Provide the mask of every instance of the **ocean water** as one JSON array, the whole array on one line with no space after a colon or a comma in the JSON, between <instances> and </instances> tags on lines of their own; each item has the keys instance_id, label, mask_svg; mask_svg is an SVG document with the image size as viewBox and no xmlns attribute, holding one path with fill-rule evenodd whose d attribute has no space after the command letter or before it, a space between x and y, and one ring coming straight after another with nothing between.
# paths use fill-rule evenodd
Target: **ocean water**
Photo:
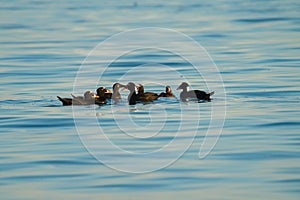
<instances>
[{"instance_id":1,"label":"ocean water","mask_svg":"<svg viewBox=\"0 0 300 200\"><path fill-rule=\"evenodd\" d=\"M21 1L13 0L0 3L0 40L0 113L0 197L4 199L184 199L299 199L300 191L300 120L299 116L300 94L300 2L296 1L175 1L163 3L155 0L110 2L94 1ZM179 98L179 91L174 89L183 81L188 81L193 88L216 92L212 102L200 103L193 102L183 103L175 99L161 99L151 104L127 106L127 91L121 91L123 101L119 104L110 104L100 107L95 105L70 107L61 105L55 96L70 97L71 93L82 95L85 90L94 90L98 86L111 87L117 80L125 84L130 81L144 84L147 91L161 92L167 84L171 85L175 95ZM162 30L175 31L169 39L157 36L157 42L183 51L183 56L167 50L147 46L153 41L146 41L145 49L138 49L118 55L131 46L112 42L109 51L92 51L100 43L121 32L145 27L167 28ZM217 67L223 84L219 82L217 73L207 76L199 73L185 57L197 53L183 40L173 40L176 31L185 34L203 46L209 55L203 51L196 60L200 71ZM209 143L207 155L199 160L199 152L204 146L204 141L214 141L218 143ZM206 136L213 119L220 125ZM137 37L127 43L142 39Z\"/></svg>"}]
</instances>

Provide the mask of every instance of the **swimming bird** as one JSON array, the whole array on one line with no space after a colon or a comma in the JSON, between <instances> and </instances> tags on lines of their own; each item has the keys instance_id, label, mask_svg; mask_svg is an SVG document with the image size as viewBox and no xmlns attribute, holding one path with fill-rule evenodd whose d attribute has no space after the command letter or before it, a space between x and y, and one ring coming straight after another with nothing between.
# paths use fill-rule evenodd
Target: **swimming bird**
<instances>
[{"instance_id":1,"label":"swimming bird","mask_svg":"<svg viewBox=\"0 0 300 200\"><path fill-rule=\"evenodd\" d=\"M73 98L62 98L58 96L57 97L63 104L64 106L71 105L90 105L95 103L95 99L99 98L95 94L90 91L86 91L83 97L81 96L76 96L72 95Z\"/></svg>"},{"instance_id":2,"label":"swimming bird","mask_svg":"<svg viewBox=\"0 0 300 200\"><path fill-rule=\"evenodd\" d=\"M170 86L166 86L166 92L161 92L158 97L175 97L175 96L172 92L172 90Z\"/></svg>"},{"instance_id":3,"label":"swimming bird","mask_svg":"<svg viewBox=\"0 0 300 200\"><path fill-rule=\"evenodd\" d=\"M184 82L176 89L178 90L182 89L183 90L180 94L180 100L183 101L188 101L188 99L195 99L202 100L211 101L211 100L210 96L214 94L214 92L207 93L203 91L199 90L192 90L188 91L187 89L189 86L189 84L185 82Z\"/></svg>"},{"instance_id":4,"label":"swimming bird","mask_svg":"<svg viewBox=\"0 0 300 200\"><path fill-rule=\"evenodd\" d=\"M144 92L144 86L140 84L139 85L137 88L138 89L137 98L138 101L147 102L151 102L158 99L158 94L151 92Z\"/></svg>"},{"instance_id":5,"label":"swimming bird","mask_svg":"<svg viewBox=\"0 0 300 200\"><path fill-rule=\"evenodd\" d=\"M108 90L107 89L103 87L99 87L96 91L97 91L97 98L95 100L95 104L100 105L106 104L107 102L107 94Z\"/></svg>"},{"instance_id":6,"label":"swimming bird","mask_svg":"<svg viewBox=\"0 0 300 200\"><path fill-rule=\"evenodd\" d=\"M121 84L119 83L115 83L112 88L113 88L113 90L112 94L111 99L118 100L116 99L121 99L121 95L119 91L120 88L126 88L126 85Z\"/></svg>"},{"instance_id":7,"label":"swimming bird","mask_svg":"<svg viewBox=\"0 0 300 200\"><path fill-rule=\"evenodd\" d=\"M136 87L135 84L133 82L130 82L126 85L126 89L130 90L129 91L128 99L129 105L135 105L137 101L137 97L136 90L135 91Z\"/></svg>"},{"instance_id":8,"label":"swimming bird","mask_svg":"<svg viewBox=\"0 0 300 200\"><path fill-rule=\"evenodd\" d=\"M112 95L112 92L104 87L99 87L96 91L97 95L99 95L100 91L103 92L103 89L105 91L103 95L103 97L105 97L107 99L111 99Z\"/></svg>"}]
</instances>

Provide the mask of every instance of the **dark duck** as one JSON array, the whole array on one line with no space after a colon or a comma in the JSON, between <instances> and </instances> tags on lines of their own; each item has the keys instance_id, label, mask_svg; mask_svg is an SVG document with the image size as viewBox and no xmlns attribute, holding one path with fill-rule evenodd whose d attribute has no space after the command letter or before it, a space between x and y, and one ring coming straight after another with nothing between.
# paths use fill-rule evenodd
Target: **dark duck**
<instances>
[{"instance_id":1,"label":"dark duck","mask_svg":"<svg viewBox=\"0 0 300 200\"><path fill-rule=\"evenodd\" d=\"M126 87L129 91L128 99L129 105L135 105L137 102L137 100L136 88L135 84L133 82L129 82L126 86Z\"/></svg>"},{"instance_id":2,"label":"dark duck","mask_svg":"<svg viewBox=\"0 0 300 200\"><path fill-rule=\"evenodd\" d=\"M159 95L158 97L158 94L151 92L144 92L144 86L140 84L139 85L137 88L138 90L137 96L137 100L143 102L151 102L158 99Z\"/></svg>"},{"instance_id":3,"label":"dark duck","mask_svg":"<svg viewBox=\"0 0 300 200\"><path fill-rule=\"evenodd\" d=\"M176 89L179 90L183 90L180 94L180 100L183 101L188 101L190 99L197 99L198 101L202 100L207 101L211 101L211 95L215 94L214 93L214 92L207 93L203 91L199 90L190 90L188 91L189 84L185 82L184 82Z\"/></svg>"},{"instance_id":4,"label":"dark duck","mask_svg":"<svg viewBox=\"0 0 300 200\"><path fill-rule=\"evenodd\" d=\"M57 97L63 104L64 106L73 105L88 105L95 104L95 102L98 97L97 95L96 95L90 91L86 91L83 97L81 96L76 96L72 95L73 98L62 98L58 96Z\"/></svg>"},{"instance_id":5,"label":"dark duck","mask_svg":"<svg viewBox=\"0 0 300 200\"><path fill-rule=\"evenodd\" d=\"M103 93L104 90L104 93L102 97L106 99L111 99L112 95L112 92L104 87L99 87L96 91L97 94Z\"/></svg>"},{"instance_id":6,"label":"dark duck","mask_svg":"<svg viewBox=\"0 0 300 200\"><path fill-rule=\"evenodd\" d=\"M95 100L95 104L102 105L107 103L108 95L107 96L108 92L108 90L107 89L103 87L100 87L96 90L97 94L97 98Z\"/></svg>"},{"instance_id":7,"label":"dark duck","mask_svg":"<svg viewBox=\"0 0 300 200\"><path fill-rule=\"evenodd\" d=\"M145 93L143 87L138 87L139 90L137 94L136 91L136 86L133 82L129 82L126 86L126 90L127 88L129 91L128 99L129 105L135 105L137 103L141 102L145 103L152 102L152 101L157 99L158 97L158 95L154 93L150 93L150 92Z\"/></svg>"},{"instance_id":8,"label":"dark duck","mask_svg":"<svg viewBox=\"0 0 300 200\"><path fill-rule=\"evenodd\" d=\"M161 92L158 97L175 97L175 96L172 92L172 90L170 86L166 86L166 91L165 92Z\"/></svg>"}]
</instances>

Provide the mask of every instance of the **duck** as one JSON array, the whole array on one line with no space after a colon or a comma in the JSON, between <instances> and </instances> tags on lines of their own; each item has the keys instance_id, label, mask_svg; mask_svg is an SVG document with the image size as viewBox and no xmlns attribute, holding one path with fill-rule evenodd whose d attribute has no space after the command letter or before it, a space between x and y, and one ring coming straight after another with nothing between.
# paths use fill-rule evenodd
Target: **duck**
<instances>
[{"instance_id":1,"label":"duck","mask_svg":"<svg viewBox=\"0 0 300 200\"><path fill-rule=\"evenodd\" d=\"M137 88L138 89L137 98L138 101L147 102L151 102L158 99L158 97L159 97L157 93L149 92L144 92L144 86L140 84L139 85Z\"/></svg>"},{"instance_id":2,"label":"duck","mask_svg":"<svg viewBox=\"0 0 300 200\"><path fill-rule=\"evenodd\" d=\"M129 91L128 99L129 105L135 105L137 102L137 100L136 88L135 84L133 82L129 82L126 86L126 90L127 88Z\"/></svg>"},{"instance_id":3,"label":"duck","mask_svg":"<svg viewBox=\"0 0 300 200\"><path fill-rule=\"evenodd\" d=\"M113 90L112 94L111 99L116 100L117 100L121 99L121 95L119 91L120 88L126 88L126 85L125 85L118 83L114 83L113 88L112 86Z\"/></svg>"},{"instance_id":4,"label":"duck","mask_svg":"<svg viewBox=\"0 0 300 200\"><path fill-rule=\"evenodd\" d=\"M95 100L95 104L100 105L106 104L107 102L107 97L108 99L107 93L108 95L108 90L104 87L100 87L96 90L97 94L97 98Z\"/></svg>"},{"instance_id":5,"label":"duck","mask_svg":"<svg viewBox=\"0 0 300 200\"><path fill-rule=\"evenodd\" d=\"M166 86L166 92L162 92L157 96L160 97L175 97L175 96L172 92L172 90L170 86Z\"/></svg>"},{"instance_id":6,"label":"duck","mask_svg":"<svg viewBox=\"0 0 300 200\"><path fill-rule=\"evenodd\" d=\"M86 91L84 94L84 96L74 96L72 93L72 97L74 98L62 98L59 96L56 97L63 103L63 106L74 105L90 105L95 103L95 100L99 97L90 91Z\"/></svg>"},{"instance_id":7,"label":"duck","mask_svg":"<svg viewBox=\"0 0 300 200\"><path fill-rule=\"evenodd\" d=\"M112 95L112 91L104 87L99 87L96 91L97 95L98 94L102 92L105 91L103 95L103 97L105 97L107 99L111 99Z\"/></svg>"},{"instance_id":8,"label":"duck","mask_svg":"<svg viewBox=\"0 0 300 200\"><path fill-rule=\"evenodd\" d=\"M198 101L200 100L211 101L211 96L215 93L213 92L207 93L203 91L199 90L192 90L188 91L187 89L189 86L189 84L185 82L182 82L177 89L178 90L183 90L180 94L180 100L183 101L188 101L188 99L197 99Z\"/></svg>"}]
</instances>

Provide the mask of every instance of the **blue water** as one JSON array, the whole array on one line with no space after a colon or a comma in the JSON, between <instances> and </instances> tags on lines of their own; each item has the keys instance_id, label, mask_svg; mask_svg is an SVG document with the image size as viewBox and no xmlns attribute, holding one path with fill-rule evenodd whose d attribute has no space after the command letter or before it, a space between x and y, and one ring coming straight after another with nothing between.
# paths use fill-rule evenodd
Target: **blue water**
<instances>
[{"instance_id":1,"label":"blue water","mask_svg":"<svg viewBox=\"0 0 300 200\"><path fill-rule=\"evenodd\" d=\"M0 92L0 144L0 195L2 199L181 199L299 199L300 191L300 120L299 116L300 94L300 2L296 1L182 1L163 2L153 0L112 2L90 1L13 1L1 1L0 40ZM74 80L81 65L88 54L99 43L113 35L126 30L144 27L162 27L182 32L201 44L208 52L220 71L226 91L226 117L222 134L211 152L203 159L199 159L199 150L209 123L212 106L219 108L225 99L217 92L212 103L181 103L174 99L163 99L153 104L128 106L126 100L127 91L122 91L123 102L117 105L98 106L62 107L56 96L69 97L73 90ZM190 147L176 162L149 173L136 174L123 172L97 160L82 143L80 136L89 137L93 130L89 123L95 119L114 144L127 151L141 153L154 151L172 141L181 121L182 109L187 124L183 130L184 135L178 136L183 145L193 136L193 126L188 126L195 118L201 109L201 121ZM166 51L149 49L145 51L136 51L117 59L110 67L99 84L108 87L134 66L152 63L164 64L184 75L194 88L209 90L203 79L194 73L189 63ZM171 85L177 98L180 93L174 89L184 79L163 68L159 71L145 67L146 72L129 74L133 81L144 84L147 90L160 92L164 90L165 82ZM114 166L124 162L118 152L95 142L92 149L105 152L107 162ZM171 151L157 159L146 159L142 162L127 161L126 167L132 169L144 165L151 168L173 156ZM76 118L82 120L81 129L87 132L78 134L74 113ZM191 49L180 40L176 44L187 52ZM152 127L162 127L162 134L153 135ZM117 125L115 119L119 119L120 127L132 135L128 137ZM132 118L135 127L121 120ZM90 65L100 68L102 60ZM152 77L163 82L148 82ZM179 143L173 151L182 149ZM76 95L82 95L83 91L76 91ZM216 80L205 80L209 83Z\"/></svg>"}]
</instances>

